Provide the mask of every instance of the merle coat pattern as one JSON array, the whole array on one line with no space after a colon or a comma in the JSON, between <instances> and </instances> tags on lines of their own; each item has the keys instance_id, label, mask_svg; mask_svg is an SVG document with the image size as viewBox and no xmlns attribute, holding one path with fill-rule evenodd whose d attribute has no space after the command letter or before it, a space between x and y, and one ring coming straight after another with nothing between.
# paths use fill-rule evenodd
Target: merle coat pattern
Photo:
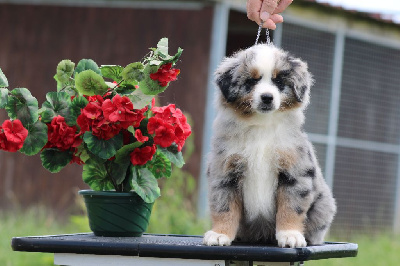
<instances>
[{"instance_id":1,"label":"merle coat pattern","mask_svg":"<svg viewBox=\"0 0 400 266\"><path fill-rule=\"evenodd\" d=\"M209 199L213 229L205 233L204 240L205 245L230 245L233 240L256 242L274 243L282 247L300 247L313 244L322 244L336 211L336 206L330 190L325 182L316 158L313 147L302 128L304 123L304 110L309 102L309 93L313 80L306 63L271 45L260 44L239 52L223 60L216 72L216 83L219 88L216 102L217 114L214 124L214 132L207 173L209 182Z\"/></svg>"}]
</instances>

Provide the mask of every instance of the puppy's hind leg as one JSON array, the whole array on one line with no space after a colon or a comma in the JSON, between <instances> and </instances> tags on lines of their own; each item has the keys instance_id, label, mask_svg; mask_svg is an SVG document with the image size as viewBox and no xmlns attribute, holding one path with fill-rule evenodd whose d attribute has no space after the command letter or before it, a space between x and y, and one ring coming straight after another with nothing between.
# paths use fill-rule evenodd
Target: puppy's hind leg
<instances>
[{"instance_id":1,"label":"puppy's hind leg","mask_svg":"<svg viewBox=\"0 0 400 266\"><path fill-rule=\"evenodd\" d=\"M212 224L212 230L205 233L203 243L210 246L215 245L225 246L223 245L230 245L235 238L237 233L242 215L242 200L241 196L242 192L241 186L244 172L246 168L245 160L239 155L230 155L224 162L223 171L219 170L216 170L212 179L209 175L210 187L210 204Z\"/></svg>"}]
</instances>

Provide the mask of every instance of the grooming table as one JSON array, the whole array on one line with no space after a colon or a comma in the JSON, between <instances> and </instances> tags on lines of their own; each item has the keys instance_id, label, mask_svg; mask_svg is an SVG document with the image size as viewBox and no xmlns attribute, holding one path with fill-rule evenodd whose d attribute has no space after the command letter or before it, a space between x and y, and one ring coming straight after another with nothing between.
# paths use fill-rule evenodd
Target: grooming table
<instances>
[{"instance_id":1,"label":"grooming table","mask_svg":"<svg viewBox=\"0 0 400 266\"><path fill-rule=\"evenodd\" d=\"M148 266L159 265L171 265L178 266L182 265L204 266L259 265L281 266L286 265L303 265L304 261L334 258L353 257L357 256L358 245L351 243L328 242L319 246L310 246L303 248L280 248L273 246L239 243L235 242L230 246L203 246L201 236L171 235L163 235L145 234L141 237L99 237L89 233L80 234L45 236L17 237L12 239L12 247L14 251L54 253L54 261L56 265L86 266L119 265L117 266L134 265Z\"/></svg>"}]
</instances>

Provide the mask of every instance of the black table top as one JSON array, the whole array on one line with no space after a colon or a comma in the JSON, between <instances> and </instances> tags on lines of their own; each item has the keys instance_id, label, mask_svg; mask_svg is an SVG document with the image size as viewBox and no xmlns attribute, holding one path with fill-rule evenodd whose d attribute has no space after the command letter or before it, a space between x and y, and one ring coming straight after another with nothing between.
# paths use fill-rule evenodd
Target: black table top
<instances>
[{"instance_id":1,"label":"black table top","mask_svg":"<svg viewBox=\"0 0 400 266\"><path fill-rule=\"evenodd\" d=\"M150 257L194 259L213 260L265 261L278 262L292 262L333 258L356 257L359 245L351 243L327 242L323 245L317 246L309 246L302 248L281 248L274 246L270 246L254 244L248 244L235 242L230 246L208 246L202 245L202 236L164 235L145 234L141 237L99 237L89 233L79 234L47 236L17 237L12 239L12 247L14 251L57 253L95 254L100 255L116 255Z\"/></svg>"}]
</instances>

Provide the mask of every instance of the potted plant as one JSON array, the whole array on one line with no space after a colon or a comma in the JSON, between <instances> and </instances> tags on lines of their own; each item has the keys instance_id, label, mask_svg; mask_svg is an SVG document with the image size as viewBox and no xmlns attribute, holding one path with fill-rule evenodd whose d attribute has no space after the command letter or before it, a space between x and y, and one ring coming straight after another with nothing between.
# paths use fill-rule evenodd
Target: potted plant
<instances>
[{"instance_id":1,"label":"potted plant","mask_svg":"<svg viewBox=\"0 0 400 266\"><path fill-rule=\"evenodd\" d=\"M173 68L183 51L180 47L174 56L168 54L168 39L163 38L158 43L141 62L135 62L124 67L116 65L108 65L98 66L92 59L82 59L77 65L69 60L63 60L59 63L54 77L57 83L57 91L47 93L45 102L39 107L37 99L25 88L8 89L8 81L0 68L0 107L5 109L10 119L4 121L0 128L0 149L11 152L18 151L30 156L39 153L43 167L53 173L58 172L68 164L75 163L83 165L82 179L92 190L80 191L84 198L87 207L91 229L96 235L111 236L139 236L146 230L152 205L160 194L157 179L171 176L171 163L181 168L184 163L181 151L186 139L191 133L191 128L182 112L172 104L156 108L154 96L164 91L172 81L176 80L180 70Z\"/></svg>"}]
</instances>

